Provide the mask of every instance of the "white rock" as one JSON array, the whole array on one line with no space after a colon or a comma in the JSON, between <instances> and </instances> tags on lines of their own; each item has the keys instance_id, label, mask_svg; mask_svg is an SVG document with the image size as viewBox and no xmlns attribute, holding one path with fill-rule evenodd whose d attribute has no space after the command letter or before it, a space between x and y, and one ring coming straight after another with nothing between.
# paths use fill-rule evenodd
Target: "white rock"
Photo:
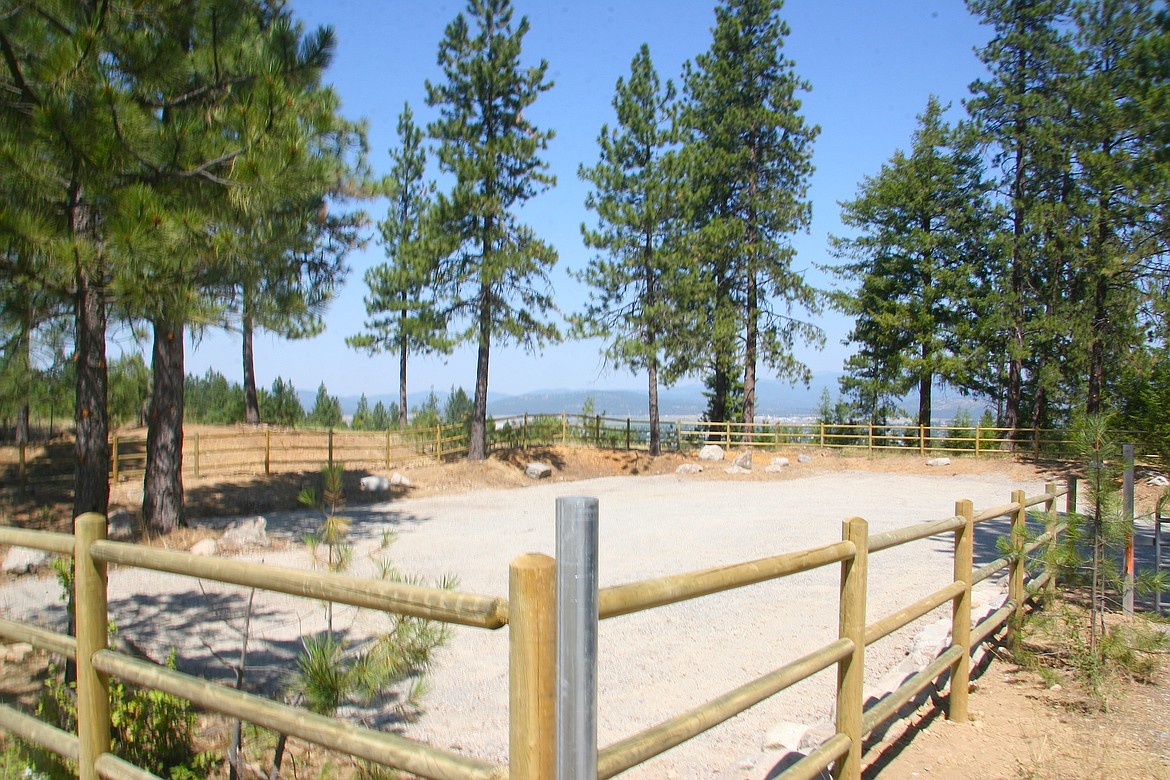
<instances>
[{"instance_id":1,"label":"white rock","mask_svg":"<svg viewBox=\"0 0 1170 780\"><path fill-rule=\"evenodd\" d=\"M765 735L763 747L768 750L775 750L779 749L791 751L797 750L807 729L805 724L783 721L774 725Z\"/></svg>"},{"instance_id":2,"label":"white rock","mask_svg":"<svg viewBox=\"0 0 1170 780\"><path fill-rule=\"evenodd\" d=\"M769 465L779 467L785 467L790 465L790 460L786 457L776 457L771 460Z\"/></svg>"},{"instance_id":3,"label":"white rock","mask_svg":"<svg viewBox=\"0 0 1170 780\"><path fill-rule=\"evenodd\" d=\"M21 547L11 547L0 566L0 571L19 574L30 572L38 568L48 565L51 559L51 555L44 551Z\"/></svg>"},{"instance_id":4,"label":"white rock","mask_svg":"<svg viewBox=\"0 0 1170 780\"><path fill-rule=\"evenodd\" d=\"M218 545L216 540L208 538L195 543L189 550L191 554L199 556L214 556L218 551Z\"/></svg>"},{"instance_id":5,"label":"white rock","mask_svg":"<svg viewBox=\"0 0 1170 780\"><path fill-rule=\"evenodd\" d=\"M763 469L767 473L778 473L783 471L787 467L775 464L770 464Z\"/></svg>"},{"instance_id":6,"label":"white rock","mask_svg":"<svg viewBox=\"0 0 1170 780\"><path fill-rule=\"evenodd\" d=\"M1154 486L1170 486L1170 479L1162 475L1154 475L1146 480L1147 485Z\"/></svg>"},{"instance_id":7,"label":"white rock","mask_svg":"<svg viewBox=\"0 0 1170 780\"><path fill-rule=\"evenodd\" d=\"M32 645L24 642L19 642L10 646L4 651L3 656L4 660L10 663L18 664L23 662L28 655L32 653L34 649Z\"/></svg>"},{"instance_id":8,"label":"white rock","mask_svg":"<svg viewBox=\"0 0 1170 780\"><path fill-rule=\"evenodd\" d=\"M750 474L752 470L737 465L733 465L724 469L725 473L736 475Z\"/></svg>"},{"instance_id":9,"label":"white rock","mask_svg":"<svg viewBox=\"0 0 1170 780\"><path fill-rule=\"evenodd\" d=\"M390 484L394 486L399 486L408 487L412 485L411 480L405 476L395 471L390 478Z\"/></svg>"},{"instance_id":10,"label":"white rock","mask_svg":"<svg viewBox=\"0 0 1170 780\"><path fill-rule=\"evenodd\" d=\"M950 459L945 457L939 457L937 458L933 458L926 461L925 465L932 467L946 466L951 464Z\"/></svg>"},{"instance_id":11,"label":"white rock","mask_svg":"<svg viewBox=\"0 0 1170 780\"><path fill-rule=\"evenodd\" d=\"M107 533L107 538L112 540L123 541L134 538L136 525L135 518L126 509L117 509L108 516Z\"/></svg>"},{"instance_id":12,"label":"white rock","mask_svg":"<svg viewBox=\"0 0 1170 780\"><path fill-rule=\"evenodd\" d=\"M552 468L547 464L539 462L531 462L526 467L525 472L528 477L535 479L541 479L549 477L552 472Z\"/></svg>"},{"instance_id":13,"label":"white rock","mask_svg":"<svg viewBox=\"0 0 1170 780\"><path fill-rule=\"evenodd\" d=\"M801 751L816 747L836 734L836 728L834 724L830 723L819 723L807 729L801 739L798 748Z\"/></svg>"},{"instance_id":14,"label":"white rock","mask_svg":"<svg viewBox=\"0 0 1170 780\"><path fill-rule=\"evenodd\" d=\"M221 539L221 543L225 549L238 549L248 547L269 547L271 542L266 533L266 519L260 515L252 519L239 521L230 524Z\"/></svg>"},{"instance_id":15,"label":"white rock","mask_svg":"<svg viewBox=\"0 0 1170 780\"><path fill-rule=\"evenodd\" d=\"M391 484L389 479L384 476L371 475L361 478L360 483L360 490L364 492L383 492L388 490Z\"/></svg>"},{"instance_id":16,"label":"white rock","mask_svg":"<svg viewBox=\"0 0 1170 780\"><path fill-rule=\"evenodd\" d=\"M734 466L750 471L752 467L753 458L751 450L747 450L736 457L733 462Z\"/></svg>"},{"instance_id":17,"label":"white rock","mask_svg":"<svg viewBox=\"0 0 1170 780\"><path fill-rule=\"evenodd\" d=\"M701 465L694 463L685 463L680 465L676 468L675 473L682 474L695 474L700 473L704 470Z\"/></svg>"},{"instance_id":18,"label":"white rock","mask_svg":"<svg viewBox=\"0 0 1170 780\"><path fill-rule=\"evenodd\" d=\"M718 445L712 444L708 444L701 448L698 455L699 460L704 461L712 461L716 462L724 460L724 449Z\"/></svg>"},{"instance_id":19,"label":"white rock","mask_svg":"<svg viewBox=\"0 0 1170 780\"><path fill-rule=\"evenodd\" d=\"M804 454L797 455L797 461L800 463L808 463L813 461L812 457L808 455Z\"/></svg>"}]
</instances>

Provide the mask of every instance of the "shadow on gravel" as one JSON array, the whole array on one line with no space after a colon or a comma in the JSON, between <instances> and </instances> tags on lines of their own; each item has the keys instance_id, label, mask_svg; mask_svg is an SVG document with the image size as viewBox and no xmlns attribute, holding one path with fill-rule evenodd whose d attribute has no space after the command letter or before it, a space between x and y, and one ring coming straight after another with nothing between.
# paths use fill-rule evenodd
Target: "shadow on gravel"
<instances>
[{"instance_id":1,"label":"shadow on gravel","mask_svg":"<svg viewBox=\"0 0 1170 780\"><path fill-rule=\"evenodd\" d=\"M252 477L240 477L220 480L216 484L189 486L185 489L185 509L189 521L228 516L237 516L292 511L303 508L297 497L303 489L312 489L321 493L321 476L319 470L309 470ZM370 471L363 469L346 470L343 483L347 504L351 507L385 502L407 497L414 488L407 486L391 486L388 492L367 493L360 490L361 478L373 475Z\"/></svg>"},{"instance_id":2,"label":"shadow on gravel","mask_svg":"<svg viewBox=\"0 0 1170 780\"><path fill-rule=\"evenodd\" d=\"M243 639L249 599L248 589L212 583L202 586L197 583L191 589L158 595L142 594L111 601L108 607L119 628L114 645L121 652L161 664L175 647L177 670L234 687ZM302 638L314 632L299 624L305 611L315 614L305 622L317 627L319 602L304 599L305 609L291 612L286 608L262 603L262 594L258 592L251 611L244 690L281 699L302 648ZM360 709L362 721L384 730L408 722L411 710L402 706L403 695L392 689ZM343 640L358 642L366 637L353 636L348 630L337 630Z\"/></svg>"}]
</instances>

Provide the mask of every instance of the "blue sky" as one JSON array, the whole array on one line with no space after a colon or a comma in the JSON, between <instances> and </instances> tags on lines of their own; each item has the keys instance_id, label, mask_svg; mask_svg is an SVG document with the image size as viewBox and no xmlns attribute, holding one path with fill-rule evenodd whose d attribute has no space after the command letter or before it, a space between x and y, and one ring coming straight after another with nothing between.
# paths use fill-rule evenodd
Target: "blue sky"
<instances>
[{"instance_id":1,"label":"blue sky","mask_svg":"<svg viewBox=\"0 0 1170 780\"><path fill-rule=\"evenodd\" d=\"M813 221L809 233L795 236L796 265L816 287L831 284L814 266L829 261L828 235L843 234L838 201L852 199L863 176L875 174L896 149L906 147L930 93L952 104L951 118L960 118L969 84L984 72L973 50L987 40L990 32L968 13L962 0L789 0L781 13L792 29L784 49L813 90L804 96L804 115L822 128L814 150ZM616 80L628 74L630 61L645 41L661 77L678 82L683 62L709 49L715 8L711 0L618 0L614 2L515 0L516 14L528 16L531 29L524 42L524 64L547 60L554 86L525 114L540 127L557 131L546 157L559 183L526 206L524 220L560 252L553 280L558 305L567 313L580 308L588 292L567 273L584 267L591 256L580 238L580 224L594 216L583 207L587 189L577 176L578 164L596 162L598 129L614 119L611 104ZM326 78L340 94L344 115L369 121L370 163L379 176L388 172L397 116L408 100L422 126L435 115L425 104L424 81L441 79L435 56L446 25L465 8L465 3L394 0L291 0L295 14L309 27L328 24L337 30L338 50ZM351 276L326 316L326 332L312 340L286 341L258 333L255 345L258 383L267 387L278 375L292 380L299 390L314 390L323 380L333 395L397 393L397 362L391 355L369 356L346 347L345 337L360 332L365 318L363 271L384 259L383 249L372 241L365 250L350 256ZM645 377L608 369L600 363L598 341L562 343L533 356L516 348L493 345L489 387L495 392L512 394L541 389L644 389ZM474 388L475 348L465 347L445 358L414 358L410 365L409 390L446 392L452 385ZM239 335L213 331L187 349L186 371L201 374L211 367L234 381L242 381ZM818 321L828 337L824 350L801 349L797 355L815 371L839 371L850 350L842 343L852 323L829 311ZM364 205L373 220L384 217L384 200ZM761 377L775 378L761 365Z\"/></svg>"}]
</instances>

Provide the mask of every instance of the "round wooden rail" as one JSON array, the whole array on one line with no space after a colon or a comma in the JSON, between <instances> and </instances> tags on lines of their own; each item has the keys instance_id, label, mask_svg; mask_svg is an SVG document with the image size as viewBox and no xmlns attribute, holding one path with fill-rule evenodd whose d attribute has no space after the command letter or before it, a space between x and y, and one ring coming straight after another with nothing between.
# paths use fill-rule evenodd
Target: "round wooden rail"
<instances>
[{"instance_id":1,"label":"round wooden rail","mask_svg":"<svg viewBox=\"0 0 1170 780\"><path fill-rule=\"evenodd\" d=\"M30 624L4 619L0 619L0 636L20 642L26 642L37 648L61 655L70 659L76 659L76 653L77 643L74 637L47 630Z\"/></svg>"},{"instance_id":2,"label":"round wooden rail","mask_svg":"<svg viewBox=\"0 0 1170 780\"><path fill-rule=\"evenodd\" d=\"M599 619L606 619L713 594L802 572L848 559L855 554L855 547L850 541L841 541L816 548L774 556L749 562L718 567L605 588L599 591Z\"/></svg>"},{"instance_id":3,"label":"round wooden rail","mask_svg":"<svg viewBox=\"0 0 1170 780\"><path fill-rule=\"evenodd\" d=\"M503 599L421 586L394 583L324 572L307 572L303 570L268 565L261 567L246 561L203 557L184 552L154 549L126 543L103 541L94 543L91 548L93 557L102 562L138 567L321 600L480 628L497 629L508 623L507 602Z\"/></svg>"},{"instance_id":4,"label":"round wooden rail","mask_svg":"<svg viewBox=\"0 0 1170 780\"><path fill-rule=\"evenodd\" d=\"M79 760L80 750L79 740L76 735L56 728L36 718L24 714L6 705L0 705L0 728L15 736L45 748L56 754L75 761Z\"/></svg>"},{"instance_id":5,"label":"round wooden rail","mask_svg":"<svg viewBox=\"0 0 1170 780\"><path fill-rule=\"evenodd\" d=\"M686 741L735 716L781 691L832 665L853 652L853 642L848 639L840 639L702 705L604 748L598 755L598 778L608 778L617 775Z\"/></svg>"},{"instance_id":6,"label":"round wooden rail","mask_svg":"<svg viewBox=\"0 0 1170 780\"><path fill-rule=\"evenodd\" d=\"M93 666L101 672L149 689L159 690L190 701L195 706L221 713L340 752L388 766L396 767L423 777L445 780L485 780L496 775L498 767L489 763L453 754L394 735L362 728L331 718L291 707L143 661L127 657L108 650L102 650L93 655Z\"/></svg>"}]
</instances>

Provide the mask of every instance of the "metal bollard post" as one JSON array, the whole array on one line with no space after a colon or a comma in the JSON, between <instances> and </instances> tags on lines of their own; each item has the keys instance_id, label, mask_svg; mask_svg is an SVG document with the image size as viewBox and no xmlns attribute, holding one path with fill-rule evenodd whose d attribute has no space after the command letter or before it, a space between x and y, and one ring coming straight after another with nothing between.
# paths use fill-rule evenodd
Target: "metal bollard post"
<instances>
[{"instance_id":1,"label":"metal bollard post","mask_svg":"<svg viewBox=\"0 0 1170 780\"><path fill-rule=\"evenodd\" d=\"M557 682L556 728L557 742L556 777L562 780L597 777L597 725L598 567L598 498L577 496L556 498L557 618Z\"/></svg>"}]
</instances>

